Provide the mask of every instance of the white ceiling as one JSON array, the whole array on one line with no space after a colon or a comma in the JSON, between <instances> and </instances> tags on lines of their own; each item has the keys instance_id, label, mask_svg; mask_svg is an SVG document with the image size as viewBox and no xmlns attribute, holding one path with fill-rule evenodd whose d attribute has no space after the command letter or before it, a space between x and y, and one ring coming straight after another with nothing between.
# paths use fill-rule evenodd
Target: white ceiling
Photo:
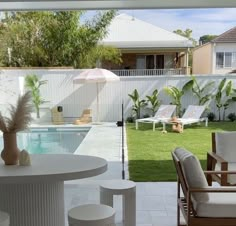
<instances>
[{"instance_id":1,"label":"white ceiling","mask_svg":"<svg viewBox=\"0 0 236 226\"><path fill-rule=\"evenodd\" d=\"M71 1L63 0L50 0L52 1L44 0L0 0L0 11L4 11L29 10L67 10L86 9L90 10L97 9L150 9L166 9L189 8L236 8L236 0L99 0L92 0L94 1L86 0L69 0Z\"/></svg>"}]
</instances>

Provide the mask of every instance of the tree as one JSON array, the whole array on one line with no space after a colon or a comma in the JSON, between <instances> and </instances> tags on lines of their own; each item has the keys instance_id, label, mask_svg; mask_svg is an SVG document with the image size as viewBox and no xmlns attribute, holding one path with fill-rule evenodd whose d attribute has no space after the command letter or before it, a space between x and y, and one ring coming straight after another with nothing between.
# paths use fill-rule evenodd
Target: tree
<instances>
[{"instance_id":1,"label":"tree","mask_svg":"<svg viewBox=\"0 0 236 226\"><path fill-rule=\"evenodd\" d=\"M200 44L204 44L209 42L219 36L216 35L204 35L199 38L199 42Z\"/></svg>"},{"instance_id":2,"label":"tree","mask_svg":"<svg viewBox=\"0 0 236 226\"><path fill-rule=\"evenodd\" d=\"M110 47L98 46L99 41L107 35L107 28L117 11L112 10L102 13L98 13L92 20L81 23L81 17L84 12L80 11L52 12L17 12L3 20L4 28L0 35L0 60L2 65L7 66L72 66L76 68L87 67L87 68L94 67L98 60L108 59L116 62L120 62L120 53L117 49L113 49ZM10 48L11 60L9 62L9 50Z\"/></svg>"},{"instance_id":3,"label":"tree","mask_svg":"<svg viewBox=\"0 0 236 226\"><path fill-rule=\"evenodd\" d=\"M25 84L26 88L27 88L31 91L32 95L32 100L36 110L37 118L40 118L39 106L47 101L43 100L40 94L40 87L43 85L47 83L47 81L45 80L40 81L38 77L36 75L32 74L33 75L27 75L25 79Z\"/></svg>"},{"instance_id":4,"label":"tree","mask_svg":"<svg viewBox=\"0 0 236 226\"><path fill-rule=\"evenodd\" d=\"M191 41L192 41L193 46L196 46L197 42L193 37L192 39L192 30L188 28L184 31L180 29L178 29L174 31L173 32L184 37L185 37Z\"/></svg>"}]
</instances>

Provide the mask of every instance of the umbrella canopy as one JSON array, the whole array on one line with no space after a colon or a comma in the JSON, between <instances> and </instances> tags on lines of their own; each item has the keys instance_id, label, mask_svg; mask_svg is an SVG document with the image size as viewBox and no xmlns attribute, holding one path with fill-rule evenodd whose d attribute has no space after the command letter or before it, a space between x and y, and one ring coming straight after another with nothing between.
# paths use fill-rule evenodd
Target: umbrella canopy
<instances>
[{"instance_id":1,"label":"umbrella canopy","mask_svg":"<svg viewBox=\"0 0 236 226\"><path fill-rule=\"evenodd\" d=\"M94 69L88 69L80 73L78 76L74 77L73 82L75 84L92 83L96 83L97 93L97 122L100 122L99 105L99 83L112 82L119 81L120 79L117 75L110 71L105 69L100 68L96 68Z\"/></svg>"},{"instance_id":2,"label":"umbrella canopy","mask_svg":"<svg viewBox=\"0 0 236 226\"><path fill-rule=\"evenodd\" d=\"M99 83L108 82L119 81L120 79L117 75L110 71L105 69L99 68L96 68L92 69L88 69L82 72L77 76L73 79L73 83L77 84L86 83Z\"/></svg>"}]
</instances>

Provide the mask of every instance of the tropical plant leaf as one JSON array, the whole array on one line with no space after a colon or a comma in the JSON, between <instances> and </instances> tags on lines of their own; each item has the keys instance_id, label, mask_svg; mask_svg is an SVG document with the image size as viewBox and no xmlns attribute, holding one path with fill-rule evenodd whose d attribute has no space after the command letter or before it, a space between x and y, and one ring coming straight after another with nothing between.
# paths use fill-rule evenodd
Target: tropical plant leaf
<instances>
[{"instance_id":1,"label":"tropical plant leaf","mask_svg":"<svg viewBox=\"0 0 236 226\"><path fill-rule=\"evenodd\" d=\"M226 96L229 97L231 95L232 91L232 81L229 81L226 85L225 90Z\"/></svg>"}]
</instances>

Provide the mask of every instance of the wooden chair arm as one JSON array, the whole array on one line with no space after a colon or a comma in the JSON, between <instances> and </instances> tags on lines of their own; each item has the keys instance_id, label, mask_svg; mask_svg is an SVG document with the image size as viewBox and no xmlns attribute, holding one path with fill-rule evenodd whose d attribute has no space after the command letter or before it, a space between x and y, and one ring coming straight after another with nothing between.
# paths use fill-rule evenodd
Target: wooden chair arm
<instances>
[{"instance_id":1,"label":"wooden chair arm","mask_svg":"<svg viewBox=\"0 0 236 226\"><path fill-rule=\"evenodd\" d=\"M213 159L222 164L223 163L228 163L228 162L218 155L216 153L212 152L209 152L207 153L208 157L214 158Z\"/></svg>"},{"instance_id":2,"label":"wooden chair arm","mask_svg":"<svg viewBox=\"0 0 236 226\"><path fill-rule=\"evenodd\" d=\"M207 192L219 192L217 193L226 192L236 192L236 188L234 187L219 187L217 188L209 187L207 188L189 188L189 192L191 193L195 192L194 193L204 192L202 193Z\"/></svg>"},{"instance_id":3,"label":"wooden chair arm","mask_svg":"<svg viewBox=\"0 0 236 226\"><path fill-rule=\"evenodd\" d=\"M215 174L223 174L221 175L226 174L236 174L236 171L204 171L204 174L208 175Z\"/></svg>"}]
</instances>

